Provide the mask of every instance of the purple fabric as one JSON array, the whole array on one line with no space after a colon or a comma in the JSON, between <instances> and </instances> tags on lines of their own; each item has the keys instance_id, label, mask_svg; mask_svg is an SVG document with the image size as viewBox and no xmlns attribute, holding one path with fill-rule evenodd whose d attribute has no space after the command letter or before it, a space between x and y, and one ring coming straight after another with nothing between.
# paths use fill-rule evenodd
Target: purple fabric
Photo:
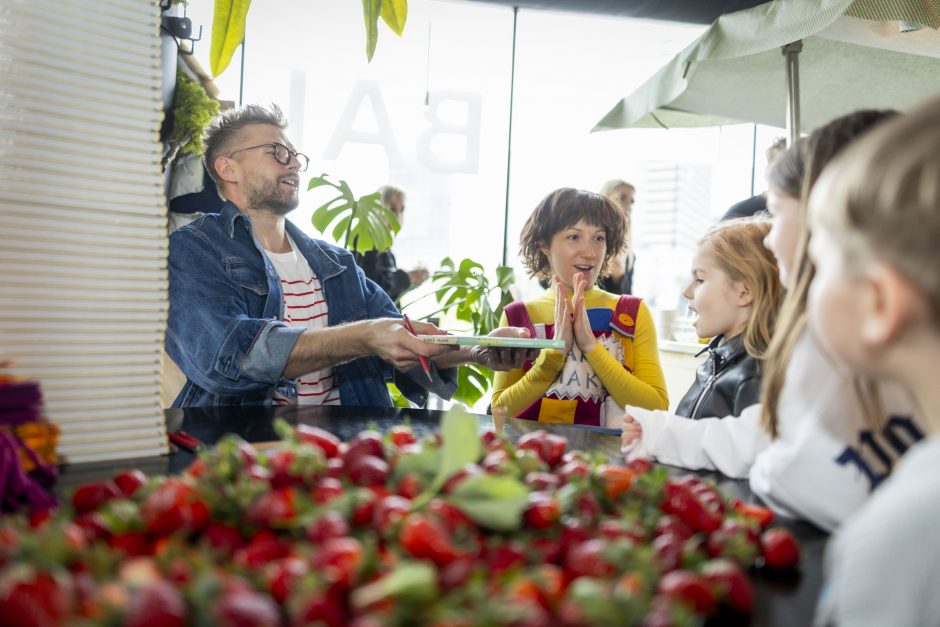
<instances>
[{"instance_id":1,"label":"purple fabric","mask_svg":"<svg viewBox=\"0 0 940 627\"><path fill-rule=\"evenodd\" d=\"M39 383L34 381L16 383L5 385L0 385L0 410L17 409L25 407L33 407L41 404L41 395Z\"/></svg>"}]
</instances>

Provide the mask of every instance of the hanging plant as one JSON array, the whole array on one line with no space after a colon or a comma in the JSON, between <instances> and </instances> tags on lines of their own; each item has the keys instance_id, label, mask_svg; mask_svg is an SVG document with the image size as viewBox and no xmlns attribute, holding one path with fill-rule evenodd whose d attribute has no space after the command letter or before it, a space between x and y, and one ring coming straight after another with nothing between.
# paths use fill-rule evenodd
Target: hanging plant
<instances>
[{"instance_id":1,"label":"hanging plant","mask_svg":"<svg viewBox=\"0 0 940 627\"><path fill-rule=\"evenodd\" d=\"M247 16L252 0L215 0L210 49L210 67L213 77L218 77L229 65L236 49L243 43L245 35ZM402 36L407 18L407 0L362 0L366 39L366 50L367 60L371 62L377 45L379 17L398 37Z\"/></svg>"},{"instance_id":2,"label":"hanging plant","mask_svg":"<svg viewBox=\"0 0 940 627\"><path fill-rule=\"evenodd\" d=\"M180 70L177 74L176 89L174 97L173 122L173 130L170 140L180 145L179 154L193 154L199 156L204 153L203 132L206 126L220 113L220 103L209 96L199 82L189 78L184 71Z\"/></svg>"}]
</instances>

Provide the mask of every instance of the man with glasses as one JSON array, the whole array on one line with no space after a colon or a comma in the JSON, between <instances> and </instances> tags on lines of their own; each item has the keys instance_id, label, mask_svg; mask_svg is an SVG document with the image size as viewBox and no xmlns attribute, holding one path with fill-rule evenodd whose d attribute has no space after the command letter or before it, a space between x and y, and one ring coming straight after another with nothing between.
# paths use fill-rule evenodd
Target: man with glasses
<instances>
[{"instance_id":1,"label":"man with glasses","mask_svg":"<svg viewBox=\"0 0 940 627\"><path fill-rule=\"evenodd\" d=\"M295 150L283 131L287 124L279 108L250 105L222 113L206 130L204 163L226 202L219 214L210 214L173 232L170 238L169 265L170 306L165 345L168 354L188 378L173 406L237 404L328 404L390 406L386 380L392 380L407 397L423 406L429 389L447 398L456 390L456 366L471 361L499 370L518 368L529 355L507 349L459 348L422 342L409 331L388 295L358 269L349 251L309 237L285 218L299 203L300 175L310 163L307 156ZM415 334L442 333L432 324L414 321ZM524 329L506 328L493 333L525 337ZM419 364L422 357L431 363L428 376Z\"/></svg>"}]
</instances>

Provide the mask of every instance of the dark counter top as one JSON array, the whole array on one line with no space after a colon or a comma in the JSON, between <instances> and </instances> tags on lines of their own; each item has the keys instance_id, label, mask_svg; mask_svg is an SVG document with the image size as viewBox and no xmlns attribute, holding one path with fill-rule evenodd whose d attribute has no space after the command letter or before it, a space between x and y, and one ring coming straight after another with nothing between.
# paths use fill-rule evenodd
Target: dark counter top
<instances>
[{"instance_id":1,"label":"dark counter top","mask_svg":"<svg viewBox=\"0 0 940 627\"><path fill-rule=\"evenodd\" d=\"M444 412L434 410L348 407L220 407L204 409L166 410L167 431L183 430L210 446L227 433L235 433L249 442L264 442L278 439L273 428L274 418L282 418L291 424L304 424L324 428L346 441L364 429L371 427L383 432L396 425L408 422L419 436L437 431ZM822 557L827 535L810 524L788 521L784 523L800 541L804 550L800 573L786 576L773 576L757 572L753 577L757 599L751 624L760 627L804 627L812 623L812 616L822 579ZM136 467L150 474L173 474L183 471L195 458L194 454L180 450L166 457L63 466L59 489L63 491L79 483L108 476L121 468ZM512 441L523 434L539 428L567 437L570 448L602 453L614 459L619 457L620 439L616 432L604 429L565 425L555 425L508 418L503 430ZM713 479L724 493L749 502L756 501L746 481L728 479L714 473L694 473ZM493 428L491 416L477 415L480 431ZM690 471L672 468L671 472L682 474Z\"/></svg>"}]
</instances>

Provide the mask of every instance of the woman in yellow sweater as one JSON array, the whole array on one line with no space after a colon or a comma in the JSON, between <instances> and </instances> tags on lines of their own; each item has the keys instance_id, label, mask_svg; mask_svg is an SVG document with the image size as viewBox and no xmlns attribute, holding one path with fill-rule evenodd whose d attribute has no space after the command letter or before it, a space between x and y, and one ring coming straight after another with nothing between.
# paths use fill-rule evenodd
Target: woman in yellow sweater
<instances>
[{"instance_id":1,"label":"woman in yellow sweater","mask_svg":"<svg viewBox=\"0 0 940 627\"><path fill-rule=\"evenodd\" d=\"M496 373L491 405L505 407L509 415L544 422L604 426L606 414L618 418L624 405L635 405L650 409L668 409L668 398L660 361L655 329L649 309L637 296L611 294L595 287L596 280L607 272L608 263L624 246L625 219L606 197L586 191L562 187L542 200L528 219L521 234L520 253L530 276L552 277L554 285L535 300L513 302L504 309L502 324L528 328L532 337L565 339L565 350L546 349L520 369Z\"/></svg>"}]
</instances>

